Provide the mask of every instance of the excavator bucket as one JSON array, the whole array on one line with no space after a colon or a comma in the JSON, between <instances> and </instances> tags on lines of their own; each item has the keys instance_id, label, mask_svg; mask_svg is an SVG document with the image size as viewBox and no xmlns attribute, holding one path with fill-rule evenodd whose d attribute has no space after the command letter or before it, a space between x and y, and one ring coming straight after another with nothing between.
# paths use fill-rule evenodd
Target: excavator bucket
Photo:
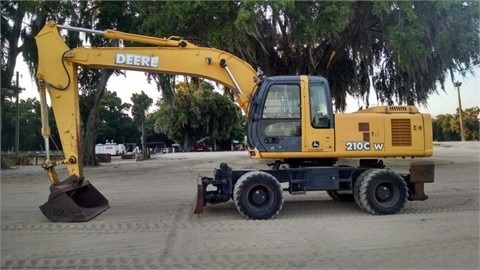
<instances>
[{"instance_id":1,"label":"excavator bucket","mask_svg":"<svg viewBox=\"0 0 480 270\"><path fill-rule=\"evenodd\" d=\"M39 207L45 217L55 222L82 222L90 220L109 208L109 204L107 199L89 182L85 180L78 181L78 177L74 175L56 185L51 185L49 198L47 202Z\"/></svg>"}]
</instances>

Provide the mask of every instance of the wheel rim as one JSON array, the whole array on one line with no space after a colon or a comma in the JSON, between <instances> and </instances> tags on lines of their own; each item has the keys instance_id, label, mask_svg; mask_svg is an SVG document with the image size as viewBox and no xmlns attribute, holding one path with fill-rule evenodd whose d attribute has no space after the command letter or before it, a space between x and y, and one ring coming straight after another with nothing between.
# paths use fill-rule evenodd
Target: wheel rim
<instances>
[{"instance_id":1,"label":"wheel rim","mask_svg":"<svg viewBox=\"0 0 480 270\"><path fill-rule=\"evenodd\" d=\"M392 184L385 182L383 182L378 185L375 189L375 195L374 197L378 204L383 205L381 206L387 207L395 204L398 199L398 193L394 186Z\"/></svg>"},{"instance_id":2,"label":"wheel rim","mask_svg":"<svg viewBox=\"0 0 480 270\"><path fill-rule=\"evenodd\" d=\"M247 191L247 200L248 204L251 208L260 209L266 209L273 205L273 192L269 187L261 185L258 185L251 188Z\"/></svg>"}]
</instances>

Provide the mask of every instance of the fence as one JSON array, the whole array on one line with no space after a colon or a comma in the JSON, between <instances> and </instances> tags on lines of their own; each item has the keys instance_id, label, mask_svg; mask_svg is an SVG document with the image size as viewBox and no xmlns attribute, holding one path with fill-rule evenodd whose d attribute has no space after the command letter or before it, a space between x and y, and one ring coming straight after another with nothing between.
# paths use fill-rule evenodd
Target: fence
<instances>
[{"instance_id":1,"label":"fence","mask_svg":"<svg viewBox=\"0 0 480 270\"><path fill-rule=\"evenodd\" d=\"M18 158L17 158L15 153L2 153L1 155L4 162L9 166L15 166L20 165L24 166L29 165L40 165L44 163L46 159L46 154L37 152L36 153L28 152L20 152ZM63 160L63 153L60 151L52 151L50 155L50 160Z\"/></svg>"}]
</instances>

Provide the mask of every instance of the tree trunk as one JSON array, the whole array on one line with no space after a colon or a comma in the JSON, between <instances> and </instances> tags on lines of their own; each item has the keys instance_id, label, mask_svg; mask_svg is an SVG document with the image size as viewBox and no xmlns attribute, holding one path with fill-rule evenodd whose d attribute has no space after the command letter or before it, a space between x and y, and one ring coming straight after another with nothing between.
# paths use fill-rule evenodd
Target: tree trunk
<instances>
[{"instance_id":1,"label":"tree trunk","mask_svg":"<svg viewBox=\"0 0 480 270\"><path fill-rule=\"evenodd\" d=\"M146 142L146 134L145 130L144 121L142 121L141 126L141 133L142 133L141 137L142 151L143 159L148 159L150 158L150 154L147 143Z\"/></svg>"},{"instance_id":2,"label":"tree trunk","mask_svg":"<svg viewBox=\"0 0 480 270\"><path fill-rule=\"evenodd\" d=\"M95 154L95 148L97 133L97 129L99 122L99 105L101 100L104 95L106 89L106 85L111 75L113 74L114 70L107 69L103 69L99 83L97 89L94 94L94 99L92 107L89 112L89 114L86 125L83 148L84 153L83 156L83 160L84 166L91 166L98 165Z\"/></svg>"},{"instance_id":3,"label":"tree trunk","mask_svg":"<svg viewBox=\"0 0 480 270\"><path fill-rule=\"evenodd\" d=\"M18 46L20 36L22 28L22 21L25 15L25 10L19 6L15 12L13 19L12 33L8 40L8 55L6 61L5 70L2 70L1 79L1 88L8 88L13 89L12 81L16 64L17 56L21 51L21 47ZM3 125L4 103L5 99L5 95L0 95L0 125ZM2 154L1 158L1 168L3 169L10 168L5 162ZM0 128L0 135L2 131L1 126Z\"/></svg>"},{"instance_id":4,"label":"tree trunk","mask_svg":"<svg viewBox=\"0 0 480 270\"><path fill-rule=\"evenodd\" d=\"M189 139L188 132L186 132L184 136L183 145L183 149L186 153L187 152L190 150L189 145Z\"/></svg>"}]
</instances>

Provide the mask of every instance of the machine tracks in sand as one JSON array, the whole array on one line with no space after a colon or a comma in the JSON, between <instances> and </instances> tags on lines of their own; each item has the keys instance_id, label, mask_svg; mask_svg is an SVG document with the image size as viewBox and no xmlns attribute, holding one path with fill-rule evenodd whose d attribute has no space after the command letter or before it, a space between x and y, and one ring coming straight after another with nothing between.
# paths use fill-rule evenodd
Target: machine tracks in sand
<instances>
[{"instance_id":1,"label":"machine tracks in sand","mask_svg":"<svg viewBox=\"0 0 480 270\"><path fill-rule=\"evenodd\" d=\"M203 215L197 216L193 215L192 205L190 201L184 200L179 204L178 209L161 212L158 217L149 217L138 219L128 219L111 222L105 220L99 221L95 220L83 223L54 223L50 222L30 224L26 223L5 224L1 226L2 233L39 232L61 234L96 233L109 234L135 232L148 232L171 231L167 239L173 239L177 230L188 230L192 229L200 231L215 229L233 229L243 222L256 222L258 227L269 221L247 221L242 218L235 208L234 203L228 203L221 206L207 206ZM349 217L354 218L369 218L373 216L358 208L355 202L338 202L327 200L295 200L287 199L281 212L275 220L302 219L316 219L320 217L341 218ZM422 202L407 202L406 207L398 215L405 215L446 213L464 211L470 211L474 212L479 210L479 200L478 196L471 195L460 198L456 196L450 196L434 197Z\"/></svg>"}]
</instances>

